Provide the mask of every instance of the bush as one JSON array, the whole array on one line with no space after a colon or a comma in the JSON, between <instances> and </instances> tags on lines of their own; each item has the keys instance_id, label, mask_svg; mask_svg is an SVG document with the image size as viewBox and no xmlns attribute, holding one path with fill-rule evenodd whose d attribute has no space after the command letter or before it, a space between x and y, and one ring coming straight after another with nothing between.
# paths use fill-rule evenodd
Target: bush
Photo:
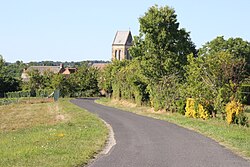
<instances>
[{"instance_id":1,"label":"bush","mask_svg":"<svg viewBox=\"0 0 250 167\"><path fill-rule=\"evenodd\" d=\"M52 89L38 89L34 92L36 92L36 97L47 97L55 91Z\"/></svg>"},{"instance_id":2,"label":"bush","mask_svg":"<svg viewBox=\"0 0 250 167\"><path fill-rule=\"evenodd\" d=\"M242 104L250 105L250 84L244 84L246 85L242 85L240 89L240 96Z\"/></svg>"},{"instance_id":3,"label":"bush","mask_svg":"<svg viewBox=\"0 0 250 167\"><path fill-rule=\"evenodd\" d=\"M198 118L207 119L209 118L209 114L208 111L205 110L201 104L200 104L192 98L188 98L186 102L186 108L185 106L186 113L185 111L185 116L194 118Z\"/></svg>"},{"instance_id":4,"label":"bush","mask_svg":"<svg viewBox=\"0 0 250 167\"><path fill-rule=\"evenodd\" d=\"M186 105L185 100L181 99L180 99L176 101L177 112L183 115L185 115L185 109Z\"/></svg>"},{"instance_id":5,"label":"bush","mask_svg":"<svg viewBox=\"0 0 250 167\"><path fill-rule=\"evenodd\" d=\"M238 101L233 100L227 104L225 109L226 111L226 119L228 124L237 124L245 126L248 126L248 119L246 115L244 113L244 108L242 104Z\"/></svg>"},{"instance_id":6,"label":"bush","mask_svg":"<svg viewBox=\"0 0 250 167\"><path fill-rule=\"evenodd\" d=\"M30 97L31 95L30 96L30 92L28 89L27 91L23 91L11 92L6 93L6 97L9 98L17 98L26 97Z\"/></svg>"}]
</instances>

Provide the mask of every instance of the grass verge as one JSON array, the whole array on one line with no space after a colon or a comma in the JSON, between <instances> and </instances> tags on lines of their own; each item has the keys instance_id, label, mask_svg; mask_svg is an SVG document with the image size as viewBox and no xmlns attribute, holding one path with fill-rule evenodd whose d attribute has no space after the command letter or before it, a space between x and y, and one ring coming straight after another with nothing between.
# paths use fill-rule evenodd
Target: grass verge
<instances>
[{"instance_id":1,"label":"grass verge","mask_svg":"<svg viewBox=\"0 0 250 167\"><path fill-rule=\"evenodd\" d=\"M152 108L143 106L139 107L134 104L124 101L112 100L105 98L103 98L96 101L98 103L109 106L132 112L137 114L146 116L158 119L167 121L178 125L198 132L215 140L239 155L247 159L250 159L250 128L233 125L227 125L226 121L219 119L210 119L206 121L199 119L188 118L184 116L177 113L154 112Z\"/></svg>"},{"instance_id":2,"label":"grass verge","mask_svg":"<svg viewBox=\"0 0 250 167\"><path fill-rule=\"evenodd\" d=\"M67 166L81 166L89 162L90 159L104 147L108 134L108 130L103 122L94 115L70 103L68 99L63 99L58 102L37 103L29 104L9 104L11 105L0 106L0 166L8 167L9 166L15 167L16 166L49 166L53 167L60 166L60 167Z\"/></svg>"}]
</instances>

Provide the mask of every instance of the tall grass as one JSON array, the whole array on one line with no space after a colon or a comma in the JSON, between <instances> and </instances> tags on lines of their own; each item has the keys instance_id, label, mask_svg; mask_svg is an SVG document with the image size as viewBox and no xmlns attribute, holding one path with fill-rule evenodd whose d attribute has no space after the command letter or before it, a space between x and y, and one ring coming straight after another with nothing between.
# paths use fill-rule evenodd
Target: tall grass
<instances>
[{"instance_id":1,"label":"tall grass","mask_svg":"<svg viewBox=\"0 0 250 167\"><path fill-rule=\"evenodd\" d=\"M53 167L60 166L77 166L86 164L97 152L101 150L104 145L108 135L108 131L103 122L94 115L70 103L68 100L65 99L55 103L50 102L46 103L24 104L13 104L5 106L0 106L0 166L8 167L9 166L37 166L49 166Z\"/></svg>"}]
</instances>

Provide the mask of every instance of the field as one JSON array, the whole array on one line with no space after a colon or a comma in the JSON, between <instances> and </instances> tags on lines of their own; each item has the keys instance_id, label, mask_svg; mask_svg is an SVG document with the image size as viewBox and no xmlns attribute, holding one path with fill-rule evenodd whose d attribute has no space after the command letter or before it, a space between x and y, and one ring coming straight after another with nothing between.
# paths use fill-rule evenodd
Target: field
<instances>
[{"instance_id":1,"label":"field","mask_svg":"<svg viewBox=\"0 0 250 167\"><path fill-rule=\"evenodd\" d=\"M38 101L25 103L5 105L0 107L0 166L8 167L9 166L47 166L54 166L81 166L87 163L99 151L103 148L109 132L103 122L94 115L89 113L70 103L68 99L64 99L57 102L44 102Z\"/></svg>"},{"instance_id":2,"label":"field","mask_svg":"<svg viewBox=\"0 0 250 167\"><path fill-rule=\"evenodd\" d=\"M132 103L126 101L110 100L106 98L101 98L103 99L97 100L98 103L118 108L124 110L132 112L137 114L155 118L158 119L168 121L178 125L198 132L204 135L214 139L222 145L243 157L250 159L250 127L244 127L236 125L227 125L226 121L224 121L218 118L206 120L206 121L199 119L188 118L184 116L177 113L158 112L154 112L152 108L143 106L139 107ZM250 113L247 113L249 119Z\"/></svg>"}]
</instances>

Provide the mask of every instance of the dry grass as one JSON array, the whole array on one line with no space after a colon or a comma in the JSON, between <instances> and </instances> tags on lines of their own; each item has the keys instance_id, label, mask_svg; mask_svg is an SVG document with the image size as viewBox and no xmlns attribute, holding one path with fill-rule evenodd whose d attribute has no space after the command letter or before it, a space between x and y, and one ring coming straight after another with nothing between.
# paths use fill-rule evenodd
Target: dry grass
<instances>
[{"instance_id":1,"label":"dry grass","mask_svg":"<svg viewBox=\"0 0 250 167\"><path fill-rule=\"evenodd\" d=\"M0 106L0 166L9 167L32 166L39 167L83 166L89 162L89 161L104 145L108 135L108 131L104 123L94 115L76 106L69 102L69 99L61 99L57 102L31 101L19 104L15 104Z\"/></svg>"},{"instance_id":2,"label":"dry grass","mask_svg":"<svg viewBox=\"0 0 250 167\"><path fill-rule=\"evenodd\" d=\"M112 98L111 103L117 104L118 103L124 105L122 106L132 107L136 107L136 104L125 100L121 100L113 99Z\"/></svg>"},{"instance_id":3,"label":"dry grass","mask_svg":"<svg viewBox=\"0 0 250 167\"><path fill-rule=\"evenodd\" d=\"M47 104L40 103L36 100L31 102L20 104L13 104L6 106L0 106L0 116L1 120L0 125L0 131L11 131L42 125L46 124L47 125L52 125L57 123L62 119L57 119L58 115L60 114L60 110L58 106L58 103L45 103Z\"/></svg>"},{"instance_id":4,"label":"dry grass","mask_svg":"<svg viewBox=\"0 0 250 167\"><path fill-rule=\"evenodd\" d=\"M118 105L124 107L128 109L131 109L136 108L137 112L139 111L140 112L144 112L155 113L154 109L146 106L139 106L136 104L135 103L124 100L111 99L110 102L110 104L113 104ZM156 112L160 112L162 111L158 111Z\"/></svg>"}]
</instances>

